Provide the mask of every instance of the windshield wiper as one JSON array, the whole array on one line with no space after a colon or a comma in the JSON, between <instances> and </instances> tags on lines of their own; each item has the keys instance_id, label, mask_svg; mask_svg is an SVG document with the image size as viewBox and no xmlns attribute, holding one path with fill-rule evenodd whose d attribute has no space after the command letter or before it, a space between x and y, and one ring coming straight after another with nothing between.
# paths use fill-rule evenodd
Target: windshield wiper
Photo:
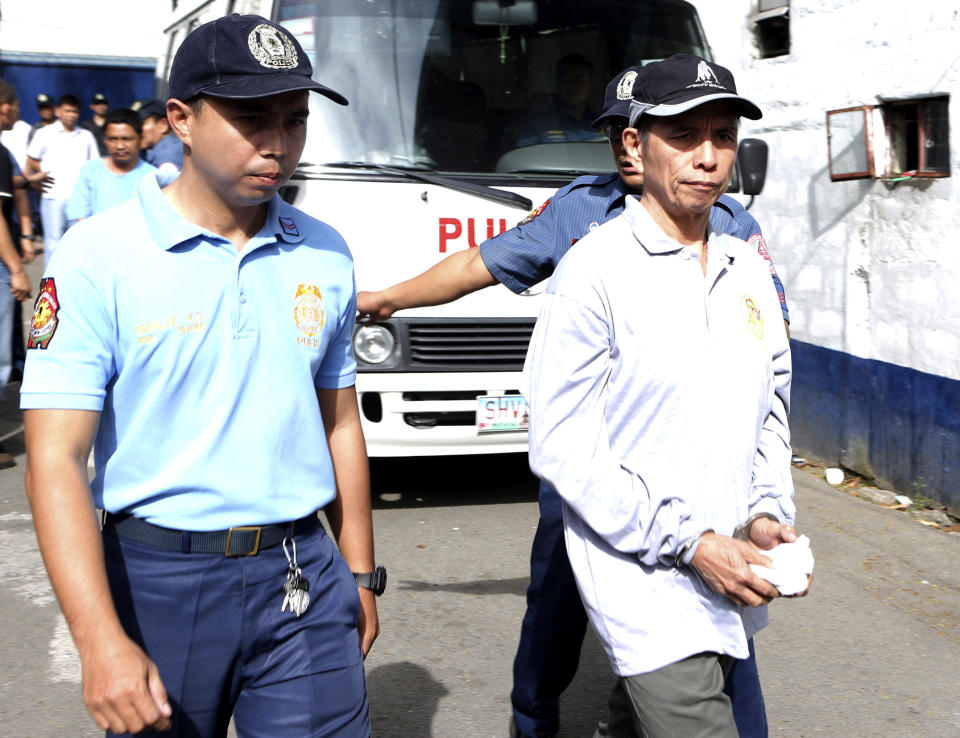
<instances>
[{"instance_id":1,"label":"windshield wiper","mask_svg":"<svg viewBox=\"0 0 960 738\"><path fill-rule=\"evenodd\" d=\"M375 163L354 161L356 162L336 162L323 164L327 167L372 170L388 172L408 178L463 192L528 211L534 206L531 200L519 194L432 173L426 170L410 167L402 167ZM303 167L311 167L316 165L301 163L300 172L309 178L310 172L303 171Z\"/></svg>"}]
</instances>

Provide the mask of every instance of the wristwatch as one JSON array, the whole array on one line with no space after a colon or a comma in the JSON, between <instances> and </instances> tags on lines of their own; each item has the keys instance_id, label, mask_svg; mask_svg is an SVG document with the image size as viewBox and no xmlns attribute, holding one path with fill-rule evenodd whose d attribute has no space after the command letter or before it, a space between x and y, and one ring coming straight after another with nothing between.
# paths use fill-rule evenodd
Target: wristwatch
<instances>
[{"instance_id":1,"label":"wristwatch","mask_svg":"<svg viewBox=\"0 0 960 738\"><path fill-rule=\"evenodd\" d=\"M372 573L353 573L358 587L362 587L370 590L378 597L385 591L387 579L387 575L385 567L378 565Z\"/></svg>"}]
</instances>

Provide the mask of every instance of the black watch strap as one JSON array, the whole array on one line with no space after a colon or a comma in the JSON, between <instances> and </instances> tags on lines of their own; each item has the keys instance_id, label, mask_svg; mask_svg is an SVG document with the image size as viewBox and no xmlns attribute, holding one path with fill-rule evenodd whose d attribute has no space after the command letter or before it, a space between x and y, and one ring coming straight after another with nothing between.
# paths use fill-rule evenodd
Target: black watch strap
<instances>
[{"instance_id":1,"label":"black watch strap","mask_svg":"<svg viewBox=\"0 0 960 738\"><path fill-rule=\"evenodd\" d=\"M378 565L372 573L353 573L357 586L369 589L377 596L381 595L385 591L387 579L386 568Z\"/></svg>"}]
</instances>

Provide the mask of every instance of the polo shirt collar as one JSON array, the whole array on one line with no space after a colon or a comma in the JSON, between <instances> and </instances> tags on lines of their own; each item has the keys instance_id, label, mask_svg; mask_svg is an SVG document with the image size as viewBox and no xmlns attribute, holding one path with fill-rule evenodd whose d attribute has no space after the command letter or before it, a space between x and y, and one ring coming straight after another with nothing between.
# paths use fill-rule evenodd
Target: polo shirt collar
<instances>
[{"instance_id":1,"label":"polo shirt collar","mask_svg":"<svg viewBox=\"0 0 960 738\"><path fill-rule=\"evenodd\" d=\"M652 255L672 253L682 251L685 247L665 233L637 196L626 197L626 204L623 216L629 224L635 236L646 251ZM735 254L725 239L718 239L712 225L708 221L706 233L708 245L708 260L713 254L722 253L724 263L729 264L734 262Z\"/></svg>"},{"instance_id":2,"label":"polo shirt collar","mask_svg":"<svg viewBox=\"0 0 960 738\"><path fill-rule=\"evenodd\" d=\"M225 241L223 237L206 230L200 226L184 219L172 206L161 190L175 180L179 173L167 172L156 172L143 178L138 188L138 194L147 227L158 247L167 250L197 237ZM276 195L267 204L267 214L264 224L258 233L251 238L244 250L245 254L261 246L279 241L298 244L304 238L297 220L306 217Z\"/></svg>"}]
</instances>

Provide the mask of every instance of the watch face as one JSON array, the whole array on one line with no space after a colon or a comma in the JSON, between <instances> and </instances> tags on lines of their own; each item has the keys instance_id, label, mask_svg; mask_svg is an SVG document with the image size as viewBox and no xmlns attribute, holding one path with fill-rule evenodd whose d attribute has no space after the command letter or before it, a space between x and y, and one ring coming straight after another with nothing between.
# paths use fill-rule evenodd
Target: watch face
<instances>
[{"instance_id":1,"label":"watch face","mask_svg":"<svg viewBox=\"0 0 960 738\"><path fill-rule=\"evenodd\" d=\"M376 595L380 595L385 591L387 579L386 569L382 566L377 566L373 574L372 580L372 589Z\"/></svg>"}]
</instances>

